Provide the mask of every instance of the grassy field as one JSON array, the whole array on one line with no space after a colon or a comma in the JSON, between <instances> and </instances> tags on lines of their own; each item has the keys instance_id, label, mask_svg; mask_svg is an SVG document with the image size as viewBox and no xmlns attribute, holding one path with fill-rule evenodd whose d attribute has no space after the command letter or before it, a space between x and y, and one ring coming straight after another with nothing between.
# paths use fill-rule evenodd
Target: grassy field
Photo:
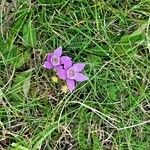
<instances>
[{"instance_id":1,"label":"grassy field","mask_svg":"<svg viewBox=\"0 0 150 150\"><path fill-rule=\"evenodd\" d=\"M150 150L150 17L150 0L48 0L1 0L0 3L0 150ZM86 63L84 73L88 76L89 80L78 84L76 90L71 93L63 93L60 89L64 82L53 83L51 79L55 72L44 69L42 64L46 54L61 45L63 49L64 54L72 57L74 62Z\"/></svg>"}]
</instances>

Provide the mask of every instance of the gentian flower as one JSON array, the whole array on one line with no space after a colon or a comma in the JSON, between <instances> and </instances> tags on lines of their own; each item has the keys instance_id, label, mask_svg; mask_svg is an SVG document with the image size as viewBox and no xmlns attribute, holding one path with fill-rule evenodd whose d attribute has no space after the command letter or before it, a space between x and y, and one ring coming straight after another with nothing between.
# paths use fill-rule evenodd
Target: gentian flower
<instances>
[{"instance_id":1,"label":"gentian flower","mask_svg":"<svg viewBox=\"0 0 150 150\"><path fill-rule=\"evenodd\" d=\"M47 56L47 57L43 65L43 67L47 69L51 69L58 70L62 68L61 63L62 48L61 46L59 47L52 53L48 53Z\"/></svg>"},{"instance_id":2,"label":"gentian flower","mask_svg":"<svg viewBox=\"0 0 150 150\"><path fill-rule=\"evenodd\" d=\"M75 89L75 85L76 81L81 81L81 82L89 79L83 74L80 72L84 69L85 65L86 64L79 63L73 64L71 58L67 56L62 56L61 59L61 64L65 65L64 66L64 69L62 68L58 70L57 69L57 73L58 77L62 79L62 80L66 80L66 83L69 90L71 92Z\"/></svg>"}]
</instances>

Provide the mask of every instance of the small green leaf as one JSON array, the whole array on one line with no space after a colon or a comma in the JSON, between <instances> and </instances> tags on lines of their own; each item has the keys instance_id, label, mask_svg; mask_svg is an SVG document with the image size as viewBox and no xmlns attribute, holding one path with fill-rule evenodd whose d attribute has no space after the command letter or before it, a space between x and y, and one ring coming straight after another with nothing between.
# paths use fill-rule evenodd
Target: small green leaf
<instances>
[{"instance_id":1,"label":"small green leaf","mask_svg":"<svg viewBox=\"0 0 150 150\"><path fill-rule=\"evenodd\" d=\"M138 29L131 33L132 34L122 36L122 37L119 42L117 46L116 47L116 52L119 54L128 54L129 56L129 52L130 53L134 54L136 52L135 45L139 44L140 45L144 45L146 40L146 37L144 33L147 26L147 23L143 23Z\"/></svg>"},{"instance_id":2,"label":"small green leaf","mask_svg":"<svg viewBox=\"0 0 150 150\"><path fill-rule=\"evenodd\" d=\"M0 99L4 98L3 97L3 93L1 89L0 90Z\"/></svg>"},{"instance_id":3,"label":"small green leaf","mask_svg":"<svg viewBox=\"0 0 150 150\"><path fill-rule=\"evenodd\" d=\"M30 23L25 24L23 28L23 42L24 46L29 47L35 47L37 42L36 33L34 26L33 26L31 21L28 22Z\"/></svg>"},{"instance_id":4,"label":"small green leaf","mask_svg":"<svg viewBox=\"0 0 150 150\"><path fill-rule=\"evenodd\" d=\"M17 55L17 48L14 46L13 46L10 51L7 51L3 53L3 55L6 61L9 61L8 64L10 61L10 60L14 59Z\"/></svg>"},{"instance_id":5,"label":"small green leaf","mask_svg":"<svg viewBox=\"0 0 150 150\"><path fill-rule=\"evenodd\" d=\"M134 43L140 41L142 41L144 38L143 32L144 32L147 26L147 23L143 23L145 24L142 24L139 28L129 35L126 35L121 38L120 43L125 44L130 43Z\"/></svg>"},{"instance_id":6,"label":"small green leaf","mask_svg":"<svg viewBox=\"0 0 150 150\"><path fill-rule=\"evenodd\" d=\"M4 58L7 62L7 64L11 64L12 67L19 68L23 66L24 64L28 62L31 57L31 53L30 55L29 51L21 52L22 50L18 48L17 48L14 46L13 46L11 51L7 51L3 54Z\"/></svg>"},{"instance_id":7,"label":"small green leaf","mask_svg":"<svg viewBox=\"0 0 150 150\"><path fill-rule=\"evenodd\" d=\"M31 74L31 72L23 72L19 74L15 79L12 85L12 90L14 90L18 92L23 90L23 86L27 78L29 78L29 77Z\"/></svg>"},{"instance_id":8,"label":"small green leaf","mask_svg":"<svg viewBox=\"0 0 150 150\"><path fill-rule=\"evenodd\" d=\"M29 75L29 77L25 79L24 83L23 84L23 92L26 98L28 98L28 95L30 87L31 75Z\"/></svg>"},{"instance_id":9,"label":"small green leaf","mask_svg":"<svg viewBox=\"0 0 150 150\"><path fill-rule=\"evenodd\" d=\"M24 52L18 55L15 59L11 61L11 65L14 66L16 67L14 68L19 68L24 65L28 60L29 62L29 60L31 57L30 53L27 51Z\"/></svg>"},{"instance_id":10,"label":"small green leaf","mask_svg":"<svg viewBox=\"0 0 150 150\"><path fill-rule=\"evenodd\" d=\"M11 28L10 27L10 32L9 32L7 41L5 43L2 38L0 38L1 42L0 40L1 50L1 52L4 53L9 53L13 48L13 47L15 40L17 37L23 25L28 14L29 9L21 9L23 10L19 10L16 14L17 18L14 22Z\"/></svg>"},{"instance_id":11,"label":"small green leaf","mask_svg":"<svg viewBox=\"0 0 150 150\"><path fill-rule=\"evenodd\" d=\"M46 138L52 134L52 131L53 133L55 129L56 130L58 126L57 123L53 123L55 124L52 124L43 131L36 136L33 140L32 143L34 143L32 149L33 150L37 150L42 143Z\"/></svg>"},{"instance_id":12,"label":"small green leaf","mask_svg":"<svg viewBox=\"0 0 150 150\"><path fill-rule=\"evenodd\" d=\"M16 143L12 143L11 146L15 148L15 150L29 150L29 149Z\"/></svg>"}]
</instances>

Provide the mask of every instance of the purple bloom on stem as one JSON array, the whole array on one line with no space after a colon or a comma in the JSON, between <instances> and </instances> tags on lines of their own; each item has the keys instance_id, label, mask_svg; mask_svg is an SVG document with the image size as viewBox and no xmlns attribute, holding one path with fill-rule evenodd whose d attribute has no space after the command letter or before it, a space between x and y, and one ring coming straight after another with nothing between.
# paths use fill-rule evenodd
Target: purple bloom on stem
<instances>
[{"instance_id":1,"label":"purple bloom on stem","mask_svg":"<svg viewBox=\"0 0 150 150\"><path fill-rule=\"evenodd\" d=\"M58 47L53 53L49 53L48 52L47 57L43 65L44 68L49 69L53 69L58 70L62 68L61 63L62 48L63 47Z\"/></svg>"},{"instance_id":2,"label":"purple bloom on stem","mask_svg":"<svg viewBox=\"0 0 150 150\"><path fill-rule=\"evenodd\" d=\"M78 81L84 81L89 79L83 74L81 72L84 68L85 64L80 63L74 64L72 62L71 58L67 56L62 56L61 59L61 64L65 65L64 66L64 69L61 69L57 70L57 74L59 77L60 78L64 80L66 80L67 86L71 93L75 88L75 82Z\"/></svg>"}]
</instances>

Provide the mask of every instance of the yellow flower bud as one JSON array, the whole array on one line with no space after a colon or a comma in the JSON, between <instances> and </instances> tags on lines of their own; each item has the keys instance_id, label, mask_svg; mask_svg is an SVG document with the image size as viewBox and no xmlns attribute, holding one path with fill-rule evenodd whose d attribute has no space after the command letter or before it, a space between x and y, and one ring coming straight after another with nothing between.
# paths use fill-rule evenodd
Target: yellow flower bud
<instances>
[{"instance_id":1,"label":"yellow flower bud","mask_svg":"<svg viewBox=\"0 0 150 150\"><path fill-rule=\"evenodd\" d=\"M61 86L61 90L63 93L67 93L68 89L66 85L62 85L64 86Z\"/></svg>"},{"instance_id":2,"label":"yellow flower bud","mask_svg":"<svg viewBox=\"0 0 150 150\"><path fill-rule=\"evenodd\" d=\"M52 76L52 78L51 78L54 83L58 83L58 77L56 76Z\"/></svg>"}]
</instances>

